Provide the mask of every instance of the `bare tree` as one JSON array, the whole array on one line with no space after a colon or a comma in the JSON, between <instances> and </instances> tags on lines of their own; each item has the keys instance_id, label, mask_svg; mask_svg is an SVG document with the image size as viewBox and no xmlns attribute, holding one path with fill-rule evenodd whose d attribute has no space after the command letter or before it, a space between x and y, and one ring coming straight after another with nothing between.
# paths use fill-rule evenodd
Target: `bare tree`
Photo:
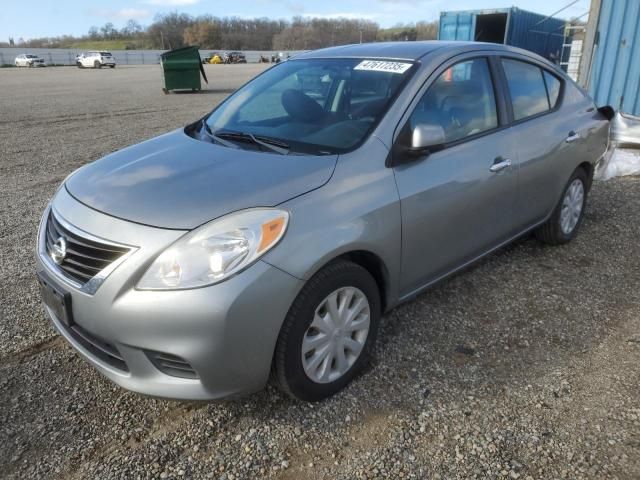
<instances>
[{"instance_id":1,"label":"bare tree","mask_svg":"<svg viewBox=\"0 0 640 480\"><path fill-rule=\"evenodd\" d=\"M208 49L219 48L220 42L220 33L218 27L212 22L205 20L199 20L186 28L183 35L184 43L190 45L198 45L199 47Z\"/></svg>"},{"instance_id":2,"label":"bare tree","mask_svg":"<svg viewBox=\"0 0 640 480\"><path fill-rule=\"evenodd\" d=\"M27 41L20 39L15 43L28 47L68 47L79 40L88 40L97 42L101 40L126 40L126 48L176 48L189 44L208 49L231 50L302 50L354 43L380 41L407 41L437 38L438 23L420 21L415 24L401 24L382 30L377 23L364 19L338 18L311 18L296 16L289 21L263 18L216 17L209 15L195 17L182 13L174 12L156 16L153 22L146 28L134 20L130 20L119 30L110 22L101 27L91 27L85 36L79 38L67 36L31 39Z\"/></svg>"}]
</instances>

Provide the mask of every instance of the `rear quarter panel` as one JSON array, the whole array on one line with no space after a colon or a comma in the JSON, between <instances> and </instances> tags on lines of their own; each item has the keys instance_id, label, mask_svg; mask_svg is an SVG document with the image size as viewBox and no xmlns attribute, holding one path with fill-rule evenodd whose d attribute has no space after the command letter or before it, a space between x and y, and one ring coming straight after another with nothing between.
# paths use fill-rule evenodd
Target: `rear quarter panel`
<instances>
[{"instance_id":1,"label":"rear quarter panel","mask_svg":"<svg viewBox=\"0 0 640 480\"><path fill-rule=\"evenodd\" d=\"M580 140L576 142L575 157L569 167L569 176L577 166L585 162L590 163L594 168L602 159L608 147L609 139L610 122L603 113L599 112L592 98L575 84L571 80L567 80L565 95L562 111L568 118L572 118L576 126L575 131L580 134Z\"/></svg>"}]
</instances>

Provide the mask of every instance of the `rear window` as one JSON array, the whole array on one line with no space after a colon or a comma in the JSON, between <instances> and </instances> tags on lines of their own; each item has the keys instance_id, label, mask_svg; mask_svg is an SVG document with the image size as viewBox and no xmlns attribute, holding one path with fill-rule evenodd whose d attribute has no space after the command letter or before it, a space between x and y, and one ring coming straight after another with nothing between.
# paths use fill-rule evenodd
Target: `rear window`
<instances>
[{"instance_id":1,"label":"rear window","mask_svg":"<svg viewBox=\"0 0 640 480\"><path fill-rule=\"evenodd\" d=\"M503 59L502 61L509 88L515 120L523 119L549 110L549 102L542 70L538 67L528 63L509 59Z\"/></svg>"}]
</instances>

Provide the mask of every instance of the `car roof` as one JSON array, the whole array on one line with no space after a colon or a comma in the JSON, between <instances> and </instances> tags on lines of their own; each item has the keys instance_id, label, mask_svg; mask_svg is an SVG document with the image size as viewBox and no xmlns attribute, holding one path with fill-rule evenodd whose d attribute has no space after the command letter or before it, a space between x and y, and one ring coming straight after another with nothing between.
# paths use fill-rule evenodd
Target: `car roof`
<instances>
[{"instance_id":1,"label":"car roof","mask_svg":"<svg viewBox=\"0 0 640 480\"><path fill-rule=\"evenodd\" d=\"M434 51L453 50L478 50L483 49L502 50L521 53L520 49L515 48L501 44L478 42L446 41L427 41L381 42L346 45L326 48L303 53L296 55L295 59L326 58L376 58L399 59L415 61Z\"/></svg>"}]
</instances>

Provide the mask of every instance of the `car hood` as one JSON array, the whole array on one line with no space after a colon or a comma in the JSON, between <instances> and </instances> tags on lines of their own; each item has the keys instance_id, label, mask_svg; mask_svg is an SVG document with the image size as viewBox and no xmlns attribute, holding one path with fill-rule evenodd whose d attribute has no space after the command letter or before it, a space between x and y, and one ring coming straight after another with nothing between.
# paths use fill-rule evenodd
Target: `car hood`
<instances>
[{"instance_id":1,"label":"car hood","mask_svg":"<svg viewBox=\"0 0 640 480\"><path fill-rule=\"evenodd\" d=\"M176 229L191 229L222 215L245 208L264 206L272 207L323 185L331 178L338 156L311 156L283 155L224 147L192 138L182 130L177 130L116 152L83 167L67 179L65 186L70 195L87 206L115 217L151 226Z\"/></svg>"}]
</instances>

